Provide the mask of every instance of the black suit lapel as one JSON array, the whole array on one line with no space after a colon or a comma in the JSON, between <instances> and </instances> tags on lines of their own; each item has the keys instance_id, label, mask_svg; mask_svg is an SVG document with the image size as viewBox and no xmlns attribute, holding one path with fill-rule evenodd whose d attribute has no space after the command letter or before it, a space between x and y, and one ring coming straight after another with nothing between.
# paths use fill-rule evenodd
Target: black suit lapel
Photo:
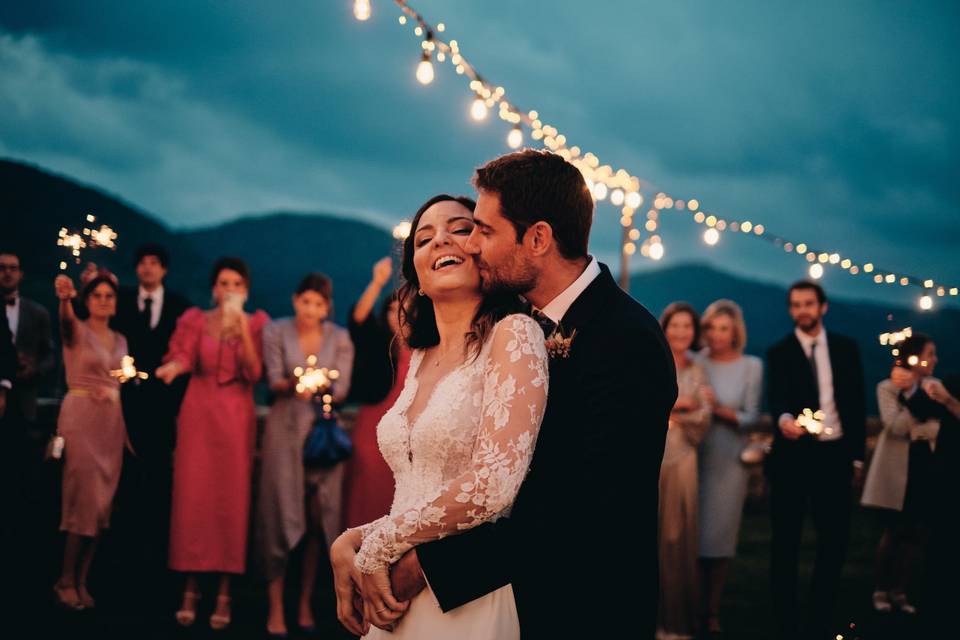
<instances>
[{"instance_id":1,"label":"black suit lapel","mask_svg":"<svg viewBox=\"0 0 960 640\"><path fill-rule=\"evenodd\" d=\"M609 295L612 286L615 290L617 286L611 275L607 266L599 263L601 272L574 301L564 315L560 323L565 331L582 328L588 326L597 313L603 308L603 302Z\"/></svg>"}]
</instances>

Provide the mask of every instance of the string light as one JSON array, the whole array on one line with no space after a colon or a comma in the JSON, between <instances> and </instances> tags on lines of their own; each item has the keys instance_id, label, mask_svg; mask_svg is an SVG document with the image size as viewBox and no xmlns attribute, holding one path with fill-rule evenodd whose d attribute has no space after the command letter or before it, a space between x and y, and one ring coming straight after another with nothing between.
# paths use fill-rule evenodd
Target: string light
<instances>
[{"instance_id":1,"label":"string light","mask_svg":"<svg viewBox=\"0 0 960 640\"><path fill-rule=\"evenodd\" d=\"M430 84L434 79L434 69L428 51L424 51L421 60L417 66L416 77L419 82L424 85Z\"/></svg>"},{"instance_id":2,"label":"string light","mask_svg":"<svg viewBox=\"0 0 960 640\"><path fill-rule=\"evenodd\" d=\"M438 23L435 29L405 0L393 0L402 12L398 22L404 26L410 19L416 23L415 34L421 38L425 32L428 40L422 42L424 54L417 70L417 80L428 85L433 79L433 68L428 55L433 52L441 63L448 55L457 74L469 78L471 91L475 94L469 112L472 120L481 121L487 118L489 108L500 103L500 118L512 125L506 137L507 146L518 149L523 143L523 126L531 129L530 137L576 166L590 184L594 198L601 202L609 193L611 203L618 208L623 203L635 211L642 203L641 180L624 169L615 169L602 163L596 155L568 144L565 136L554 127L544 123L539 112L522 110L504 98L505 88L488 83L464 56L457 41L452 39L447 42L433 36L434 32L443 33L446 25ZM704 234L703 239L710 247L718 243L721 231L726 229L766 240L790 254L794 249L799 256L813 256L808 272L822 272L811 268L815 265L838 264L852 276L862 273L870 274L875 271L874 263L867 262L861 267L834 251L808 249L808 244L795 242L768 232L763 224L751 221L730 222L716 215L706 214L700 210L701 203L698 198L679 199L662 192L657 194L654 204L656 210L672 209L690 213L697 224L705 222L710 228ZM938 296L958 296L958 288L936 283L933 279L900 274L901 286L913 285L935 290ZM358 20L367 20L371 15L370 0L354 0L354 13ZM873 279L877 283L895 283L898 277L888 270L880 270L882 275ZM623 213L620 219L625 237L632 228L632 214Z\"/></svg>"},{"instance_id":3,"label":"string light","mask_svg":"<svg viewBox=\"0 0 960 640\"><path fill-rule=\"evenodd\" d=\"M824 270L822 265L818 263L813 263L810 267L808 272L810 277L813 279L820 279L824 274Z\"/></svg>"},{"instance_id":4,"label":"string light","mask_svg":"<svg viewBox=\"0 0 960 640\"><path fill-rule=\"evenodd\" d=\"M470 113L471 117L476 121L482 121L488 116L488 109L483 98L477 96L473 101L471 106Z\"/></svg>"},{"instance_id":5,"label":"string light","mask_svg":"<svg viewBox=\"0 0 960 640\"><path fill-rule=\"evenodd\" d=\"M511 129L507 137L507 143L510 148L515 149L519 148L523 142L523 134L521 129L518 124Z\"/></svg>"},{"instance_id":6,"label":"string light","mask_svg":"<svg viewBox=\"0 0 960 640\"><path fill-rule=\"evenodd\" d=\"M665 251L664 246L661 242L652 242L649 247L649 257L656 261L660 260L663 256Z\"/></svg>"},{"instance_id":7,"label":"string light","mask_svg":"<svg viewBox=\"0 0 960 640\"><path fill-rule=\"evenodd\" d=\"M395 240L405 240L409 235L411 231L411 222L404 220L393 227L392 234Z\"/></svg>"},{"instance_id":8,"label":"string light","mask_svg":"<svg viewBox=\"0 0 960 640\"><path fill-rule=\"evenodd\" d=\"M933 305L933 300L931 296L927 295L922 295L919 300L919 306L921 310L928 310L932 309Z\"/></svg>"},{"instance_id":9,"label":"string light","mask_svg":"<svg viewBox=\"0 0 960 640\"><path fill-rule=\"evenodd\" d=\"M367 21L371 16L371 7L370 0L354 0L353 10L355 18L359 21Z\"/></svg>"}]
</instances>

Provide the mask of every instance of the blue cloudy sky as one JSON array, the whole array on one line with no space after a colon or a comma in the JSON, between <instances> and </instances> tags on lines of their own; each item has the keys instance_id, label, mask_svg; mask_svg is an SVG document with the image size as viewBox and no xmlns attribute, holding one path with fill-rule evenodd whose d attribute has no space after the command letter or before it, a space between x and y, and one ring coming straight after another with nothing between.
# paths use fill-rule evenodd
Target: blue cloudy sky
<instances>
[{"instance_id":1,"label":"blue cloudy sky","mask_svg":"<svg viewBox=\"0 0 960 640\"><path fill-rule=\"evenodd\" d=\"M581 147L679 197L696 197L710 211L759 222L786 237L901 271L960 285L960 262L953 257L960 234L960 108L955 70L960 67L960 5L955 2L900 2L888 0L735 1L414 0L429 20L443 21L467 57L521 108L534 109ZM467 83L448 65L438 66L436 82L424 89L412 77L420 48L410 26L400 27L392 1L373 0L373 18L364 24L352 19L351 0L139 1L31 1L0 4L0 156L26 160L119 194L173 227L207 225L248 213L279 209L334 212L391 225L436 191L468 192L471 168L504 151L506 128L496 117L480 125L469 120ZM664 220L665 265L698 259L735 273L783 283L804 274L805 263L757 240L729 234L709 251L698 237L703 228L676 214ZM834 291L864 299L913 300L917 292L878 286L830 269L823 282ZM592 247L601 256L615 256L619 243L618 213L607 203L598 208ZM651 266L638 255L632 264L639 269Z\"/></svg>"}]
</instances>

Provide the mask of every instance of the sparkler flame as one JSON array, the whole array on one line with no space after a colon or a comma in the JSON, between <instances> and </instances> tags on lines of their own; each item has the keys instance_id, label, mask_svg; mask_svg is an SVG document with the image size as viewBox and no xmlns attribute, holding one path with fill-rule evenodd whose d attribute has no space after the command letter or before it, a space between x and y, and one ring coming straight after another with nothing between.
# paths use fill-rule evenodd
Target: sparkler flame
<instances>
[{"instance_id":1,"label":"sparkler flame","mask_svg":"<svg viewBox=\"0 0 960 640\"><path fill-rule=\"evenodd\" d=\"M149 376L146 372L138 371L136 368L134 358L128 355L124 355L121 360L121 364L120 368L110 372L111 376L117 377L121 384L133 380L146 380Z\"/></svg>"},{"instance_id":2,"label":"sparkler flame","mask_svg":"<svg viewBox=\"0 0 960 640\"><path fill-rule=\"evenodd\" d=\"M824 413L821 409L815 412L806 407L798 418L797 416L797 424L805 429L809 433L816 436L826 432L822 422L824 418Z\"/></svg>"}]
</instances>

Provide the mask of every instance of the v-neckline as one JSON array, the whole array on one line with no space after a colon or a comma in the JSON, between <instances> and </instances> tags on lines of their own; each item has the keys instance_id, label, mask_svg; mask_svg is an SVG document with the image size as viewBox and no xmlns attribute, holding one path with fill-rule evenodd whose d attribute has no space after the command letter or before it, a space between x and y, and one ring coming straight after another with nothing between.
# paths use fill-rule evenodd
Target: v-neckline
<instances>
[{"instance_id":1,"label":"v-neckline","mask_svg":"<svg viewBox=\"0 0 960 640\"><path fill-rule=\"evenodd\" d=\"M418 422L426 412L430 402L437 389L454 373L462 369L467 365L466 361L455 367L440 377L430 390L423 407L416 416L415 420L410 420L409 414L409 410L414 404L420 389L420 382L418 377L425 358L426 350L419 350L414 354L419 357L415 363L412 359L409 366L413 374L413 387L410 400L404 408L401 413L408 437L408 444L409 444L413 429Z\"/></svg>"},{"instance_id":2,"label":"v-neckline","mask_svg":"<svg viewBox=\"0 0 960 640\"><path fill-rule=\"evenodd\" d=\"M295 322L291 322L293 342L295 345L300 357L300 364L296 366L302 366L306 365L308 357L312 355L317 358L317 364L319 364L319 355L323 348L326 338L326 331L322 331L319 346L314 354L306 354L301 345L299 337L299 332L296 326Z\"/></svg>"},{"instance_id":3,"label":"v-neckline","mask_svg":"<svg viewBox=\"0 0 960 640\"><path fill-rule=\"evenodd\" d=\"M93 341L108 357L112 358L117 346L117 339L114 337L112 348L108 348L99 337L92 327L85 323L87 331Z\"/></svg>"}]
</instances>

